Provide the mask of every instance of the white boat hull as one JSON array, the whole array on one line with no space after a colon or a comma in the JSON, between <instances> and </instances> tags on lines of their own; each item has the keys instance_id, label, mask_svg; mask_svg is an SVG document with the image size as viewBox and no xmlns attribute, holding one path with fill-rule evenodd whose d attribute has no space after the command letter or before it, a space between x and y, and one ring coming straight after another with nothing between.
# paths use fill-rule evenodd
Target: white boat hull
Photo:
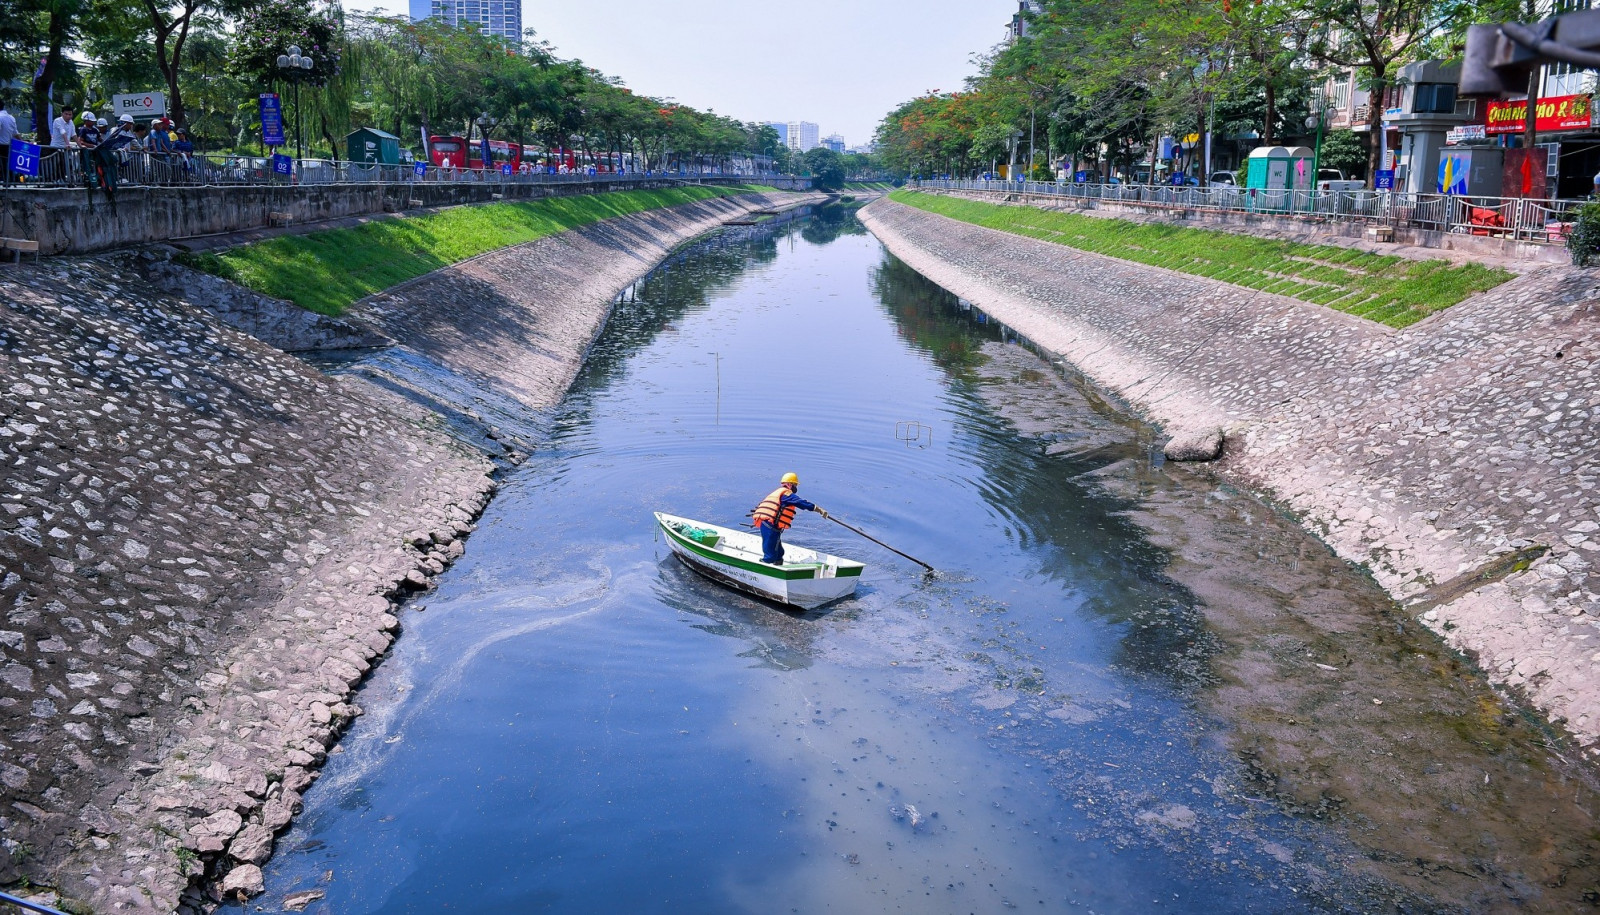
<instances>
[{"instance_id":1,"label":"white boat hull","mask_svg":"<svg viewBox=\"0 0 1600 915\"><path fill-rule=\"evenodd\" d=\"M785 561L781 566L761 562L761 537L756 534L658 512L655 516L674 554L693 570L729 587L770 600L804 609L812 609L854 594L864 566L858 562L796 546L785 545ZM718 543L708 544L692 538L685 532L694 529L716 532Z\"/></svg>"}]
</instances>

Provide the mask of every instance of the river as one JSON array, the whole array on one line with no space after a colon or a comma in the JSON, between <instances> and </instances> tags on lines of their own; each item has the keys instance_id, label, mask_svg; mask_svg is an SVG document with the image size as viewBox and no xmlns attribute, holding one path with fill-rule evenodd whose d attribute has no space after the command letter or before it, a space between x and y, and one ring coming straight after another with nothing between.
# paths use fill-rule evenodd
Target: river
<instances>
[{"instance_id":1,"label":"river","mask_svg":"<svg viewBox=\"0 0 1600 915\"><path fill-rule=\"evenodd\" d=\"M321 891L308 912L1251 912L1469 909L1489 900L1549 905L1538 856L1561 857L1577 884L1594 879L1587 815L1592 788L1532 746L1551 740L1422 633L1390 620L1380 592L1267 506L1202 475L1161 465L1152 431L973 309L893 260L844 208L792 223L723 233L687 249L622 297L573 390L552 416L528 418L543 440L506 478L459 563L403 612L404 634L355 699L365 711L341 741L267 870L268 910L292 892ZM802 495L939 569L935 576L807 512L787 538L869 564L855 597L805 614L750 600L693 575L673 558L653 526L652 510L735 524L788 470L800 474ZM1292 661L1313 677L1358 664L1372 638L1443 667L1407 674L1485 721L1369 721L1329 706L1350 689L1262 698L1261 685L1297 681L1273 665ZM1447 827L1460 847L1382 819L1393 803L1358 783L1384 752L1389 767L1462 771L1521 779L1536 799L1495 795L1504 830ZM1424 860L1468 861L1488 835L1516 890L1461 888L1428 873ZM1341 661L1315 635L1288 632L1329 605L1383 634L1350 636ZM1564 813L1517 829L1522 805L1556 798ZM1254 604L1278 624L1210 618L1218 608ZM1301 740L1292 709L1341 721ZM1311 774L1293 766L1344 732ZM1251 665L1263 637L1285 656ZM1543 853L1518 849L1557 829ZM1212 586L1248 558L1236 584Z\"/></svg>"}]
</instances>

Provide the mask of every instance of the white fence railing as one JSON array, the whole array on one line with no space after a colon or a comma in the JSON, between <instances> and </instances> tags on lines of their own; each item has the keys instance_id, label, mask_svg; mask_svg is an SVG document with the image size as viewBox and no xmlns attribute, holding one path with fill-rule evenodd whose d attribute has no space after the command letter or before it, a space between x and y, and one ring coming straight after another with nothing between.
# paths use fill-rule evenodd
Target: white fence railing
<instances>
[{"instance_id":1,"label":"white fence railing","mask_svg":"<svg viewBox=\"0 0 1600 915\"><path fill-rule=\"evenodd\" d=\"M1361 222L1470 235L1505 237L1545 244L1565 244L1573 211L1587 200L1481 197L1384 191L1284 190L1253 189L1230 186L1195 187L1153 185L1025 182L1017 181L925 179L907 182L912 187L1034 195L1077 201L1085 207L1101 202L1161 209L1181 209L1250 213Z\"/></svg>"},{"instance_id":2,"label":"white fence railing","mask_svg":"<svg viewBox=\"0 0 1600 915\"><path fill-rule=\"evenodd\" d=\"M615 172L586 172L552 173L542 170L523 170L505 174L497 169L443 168L428 164L419 176L414 165L380 165L320 159L304 159L297 162L296 174L284 175L274 171L271 158L240 155L157 153L123 151L117 155L116 181L119 187L332 184L405 184L462 182L505 184L538 184L655 179L707 180L712 179L756 181L789 177L775 173L709 168ZM38 178L11 176L12 186L24 188L84 186L91 181L85 171L97 171L74 150L62 151L46 148Z\"/></svg>"}]
</instances>

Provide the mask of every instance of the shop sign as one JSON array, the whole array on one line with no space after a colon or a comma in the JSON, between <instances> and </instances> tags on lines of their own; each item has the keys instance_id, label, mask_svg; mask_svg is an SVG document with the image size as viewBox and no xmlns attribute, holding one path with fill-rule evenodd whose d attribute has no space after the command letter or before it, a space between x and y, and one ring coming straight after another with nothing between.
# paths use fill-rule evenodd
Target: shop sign
<instances>
[{"instance_id":1,"label":"shop sign","mask_svg":"<svg viewBox=\"0 0 1600 915\"><path fill-rule=\"evenodd\" d=\"M1474 124L1455 127L1446 133L1446 145L1452 145L1483 141L1487 139L1487 131L1485 125Z\"/></svg>"},{"instance_id":2,"label":"shop sign","mask_svg":"<svg viewBox=\"0 0 1600 915\"><path fill-rule=\"evenodd\" d=\"M1591 95L1570 95L1539 99L1537 107L1536 128L1540 132L1589 128L1591 124ZM1527 111L1527 99L1504 101L1490 101L1487 106L1486 133L1492 135L1519 133L1524 130Z\"/></svg>"}]
</instances>

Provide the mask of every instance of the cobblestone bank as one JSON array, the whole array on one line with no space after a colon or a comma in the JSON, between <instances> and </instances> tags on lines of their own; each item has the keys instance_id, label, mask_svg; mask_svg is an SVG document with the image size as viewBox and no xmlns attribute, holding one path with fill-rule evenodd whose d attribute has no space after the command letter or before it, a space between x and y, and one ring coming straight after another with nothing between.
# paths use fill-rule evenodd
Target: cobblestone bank
<instances>
[{"instance_id":1,"label":"cobblestone bank","mask_svg":"<svg viewBox=\"0 0 1600 915\"><path fill-rule=\"evenodd\" d=\"M775 194L717 198L612 220L490 253L435 272L362 301L346 315L351 321L376 329L442 365L485 382L535 409L552 406L564 393L580 367L583 347L574 354L569 342L580 339L586 345L598 334L615 294L663 259L675 246L753 210L779 209L826 200L823 194Z\"/></svg>"},{"instance_id":2,"label":"cobblestone bank","mask_svg":"<svg viewBox=\"0 0 1600 915\"><path fill-rule=\"evenodd\" d=\"M1600 273L1555 266L1526 275L1399 331L1306 303L984 229L881 200L862 212L871 231L912 267L1064 358L1144 410L1178 440L1225 434L1224 473L1279 497L1344 558L1360 565L1453 645L1475 655L1496 682L1518 689L1592 750L1600 733L1600 480L1600 464L1592 447L1600 401ZM1538 557L1522 551L1540 545L1550 548Z\"/></svg>"},{"instance_id":3,"label":"cobblestone bank","mask_svg":"<svg viewBox=\"0 0 1600 915\"><path fill-rule=\"evenodd\" d=\"M187 297L164 292L105 262L57 261L0 276L0 629L0 886L24 879L59 889L61 905L107 911L163 912L207 907L209 895L259 892L260 869L342 728L359 713L349 695L397 634L399 604L455 560L494 487L490 455L449 437L432 412L359 376L330 377L236 329ZM536 405L555 403L566 389L617 290L653 266L652 258L733 213L801 201L778 195L637 216L493 255L410 287L428 295L387 300L380 325ZM429 334L459 335L439 348ZM456 314L447 331L435 318Z\"/></svg>"}]
</instances>

